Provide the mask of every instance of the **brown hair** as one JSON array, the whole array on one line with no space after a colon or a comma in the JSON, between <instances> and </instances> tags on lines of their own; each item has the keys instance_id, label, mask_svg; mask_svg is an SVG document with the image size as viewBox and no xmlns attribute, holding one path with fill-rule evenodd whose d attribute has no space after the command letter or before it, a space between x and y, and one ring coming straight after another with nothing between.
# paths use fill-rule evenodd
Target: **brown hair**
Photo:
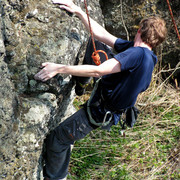
<instances>
[{"instance_id":1,"label":"brown hair","mask_svg":"<svg viewBox=\"0 0 180 180\"><path fill-rule=\"evenodd\" d=\"M143 42L149 45L153 48L157 46L163 42L165 40L167 32L166 25L165 21L159 17L157 17L153 16L153 17L146 18L141 21L139 25L140 26L141 38Z\"/></svg>"}]
</instances>

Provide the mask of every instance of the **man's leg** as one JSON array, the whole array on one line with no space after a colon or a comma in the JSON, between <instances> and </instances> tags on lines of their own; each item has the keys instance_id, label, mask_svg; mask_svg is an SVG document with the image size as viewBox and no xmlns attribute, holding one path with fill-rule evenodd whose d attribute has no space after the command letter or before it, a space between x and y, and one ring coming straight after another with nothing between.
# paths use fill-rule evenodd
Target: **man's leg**
<instances>
[{"instance_id":1,"label":"man's leg","mask_svg":"<svg viewBox=\"0 0 180 180\"><path fill-rule=\"evenodd\" d=\"M74 141L84 138L88 133L94 129L87 118L86 113L84 109L80 109L80 110L63 122L49 134L46 140L46 153L45 162L46 164L44 170L44 176L47 177L52 180L56 180L61 179L67 176L68 172L68 168L70 159L71 152L70 145L74 143Z\"/></svg>"},{"instance_id":2,"label":"man's leg","mask_svg":"<svg viewBox=\"0 0 180 180\"><path fill-rule=\"evenodd\" d=\"M78 96L82 96L80 95L84 94L85 86L85 84L89 83L90 78L88 77L76 77L74 76L76 80L76 82L75 91ZM94 52L93 43L92 45L92 40L90 37L89 39L86 50L85 55L83 62L83 64L86 64L95 65L95 64L92 59L91 57L93 52ZM108 56L109 59L114 57L114 55L110 49L109 50L108 46L96 40L95 41L96 49L98 50L102 50L106 52ZM102 64L106 59L105 55L103 53L99 53L101 61Z\"/></svg>"}]
</instances>

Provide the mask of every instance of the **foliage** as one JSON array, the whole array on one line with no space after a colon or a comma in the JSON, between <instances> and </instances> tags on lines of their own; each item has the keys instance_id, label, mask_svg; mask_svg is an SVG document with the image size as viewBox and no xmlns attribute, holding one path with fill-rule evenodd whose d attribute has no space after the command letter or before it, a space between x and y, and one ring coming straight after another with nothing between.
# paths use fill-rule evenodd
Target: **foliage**
<instances>
[{"instance_id":1,"label":"foliage","mask_svg":"<svg viewBox=\"0 0 180 180\"><path fill-rule=\"evenodd\" d=\"M76 180L76 179L89 180L110 180L137 180L141 179L150 180L160 179L167 180L171 179L173 180L180 179L179 169L180 147L179 139L180 135L180 96L178 87L174 88L172 85L168 84L166 80L162 80L161 75L162 71L157 68L153 76L152 83L147 91L139 95L136 106L141 111L137 122L133 129L127 129L125 138L119 134L120 126L113 126L111 131L109 132L98 129L92 132L85 138L75 143L72 153L72 158L70 166L71 179ZM83 95L81 99L83 103Z\"/></svg>"}]
</instances>

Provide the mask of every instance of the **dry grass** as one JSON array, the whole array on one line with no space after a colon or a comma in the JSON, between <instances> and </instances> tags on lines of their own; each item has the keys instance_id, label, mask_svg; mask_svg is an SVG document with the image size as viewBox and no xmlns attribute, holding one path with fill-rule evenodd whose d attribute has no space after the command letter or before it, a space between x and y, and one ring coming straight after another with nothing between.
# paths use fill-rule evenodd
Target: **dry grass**
<instances>
[{"instance_id":1,"label":"dry grass","mask_svg":"<svg viewBox=\"0 0 180 180\"><path fill-rule=\"evenodd\" d=\"M81 154L79 157L77 156L72 157L72 162L71 166L73 175L71 179L102 179L106 180L110 179L135 180L143 179L148 180L161 180L159 179L168 180L173 180L180 179L180 144L179 140L180 132L180 93L176 79L175 88L167 82L172 78L175 71L180 68L180 63L173 69L169 69L170 75L164 80L160 77L164 70L159 70L159 66L155 69L150 87L147 91L139 95L136 105L141 112L138 118L138 120L134 128L127 130L125 138L118 134L119 127L115 126L111 132L97 131L93 132L83 140L76 144L74 150L74 156L77 153ZM90 157L99 158L102 163L98 165L92 165L92 167L82 167L87 172L83 175L83 171L79 172L75 167L75 162L80 161L78 167L90 160L85 158ZM84 154L88 149L88 154ZM87 99L87 94L84 98ZM81 100L83 103L83 96Z\"/></svg>"},{"instance_id":2,"label":"dry grass","mask_svg":"<svg viewBox=\"0 0 180 180\"><path fill-rule=\"evenodd\" d=\"M139 130L134 134L134 132L130 132L134 135L141 133L142 134L142 138L132 142L133 143L139 142L139 147L131 153L134 154L138 151L138 154L149 155L154 159L154 164L148 164L147 156L143 158L136 158L136 160L132 161L128 164L127 169L136 169L133 167L137 166L139 170L142 165L141 171L137 172L133 179L138 179L135 177L142 177L147 180L158 179L173 179L180 178L178 171L180 167L180 144L179 140L180 130L180 92L176 81L176 88L169 84L168 85L168 80L173 77L174 72L179 69L180 63L173 69L171 69L172 73L163 81L161 77L161 73L165 71L163 70L156 72L153 76L152 83L148 90L140 95L139 96L137 101L137 105L142 113L141 113L139 121L142 122L136 126L137 130L139 127ZM175 171L176 177L172 177ZM165 159L161 158L162 155Z\"/></svg>"}]
</instances>

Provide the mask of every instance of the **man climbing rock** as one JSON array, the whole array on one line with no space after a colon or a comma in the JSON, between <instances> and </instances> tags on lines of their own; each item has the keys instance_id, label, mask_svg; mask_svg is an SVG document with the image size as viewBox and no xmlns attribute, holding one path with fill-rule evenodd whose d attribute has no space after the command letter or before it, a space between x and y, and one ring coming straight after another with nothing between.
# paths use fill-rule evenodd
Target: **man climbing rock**
<instances>
[{"instance_id":1,"label":"man climbing rock","mask_svg":"<svg viewBox=\"0 0 180 180\"><path fill-rule=\"evenodd\" d=\"M98 66L92 64L77 65L73 66L46 62L42 64L43 69L35 75L35 80L46 81L59 73L65 74L69 74L80 77L96 77L97 81L91 96L85 106L63 122L48 135L46 142L46 155L44 171L44 175L45 179L53 179L51 180L66 179L68 172L68 166L69 164L71 151L70 146L72 144L77 140L84 138L89 132L99 127L109 127L116 124L119 120L122 112L133 107L136 101L138 94L146 90L150 83L152 74L154 67L157 62L157 58L152 49L164 41L167 33L164 20L158 17L150 17L142 20L139 25L139 29L135 37L134 41L129 41L118 38L106 31L103 27L93 20L90 19L93 34L98 48L102 49L107 52L109 59ZM81 8L74 4L72 0L53 0L53 3L60 4L60 8L68 11L79 17L87 29L89 30L88 19L85 12L83 12ZM116 50L118 54L113 55L106 45L110 46ZM89 62L87 55L89 50L87 49L85 61ZM89 42L88 47L89 48L93 45Z\"/></svg>"}]
</instances>

